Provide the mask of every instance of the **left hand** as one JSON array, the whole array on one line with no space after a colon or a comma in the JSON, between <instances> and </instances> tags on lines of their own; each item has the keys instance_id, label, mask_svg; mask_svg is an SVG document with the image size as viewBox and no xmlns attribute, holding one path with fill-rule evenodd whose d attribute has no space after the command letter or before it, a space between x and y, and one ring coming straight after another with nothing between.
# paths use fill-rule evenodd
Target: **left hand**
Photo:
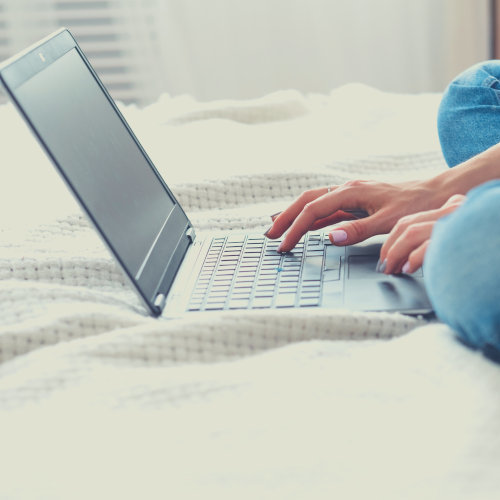
<instances>
[{"instance_id":1,"label":"left hand","mask_svg":"<svg viewBox=\"0 0 500 500\"><path fill-rule=\"evenodd\" d=\"M451 213L463 203L465 196L457 194L449 198L446 203L437 209L420 212L402 217L395 225L381 249L379 265L382 265L383 272L387 274L404 272L407 273L412 273L421 267L431 236L432 230L436 221L442 217Z\"/></svg>"}]
</instances>

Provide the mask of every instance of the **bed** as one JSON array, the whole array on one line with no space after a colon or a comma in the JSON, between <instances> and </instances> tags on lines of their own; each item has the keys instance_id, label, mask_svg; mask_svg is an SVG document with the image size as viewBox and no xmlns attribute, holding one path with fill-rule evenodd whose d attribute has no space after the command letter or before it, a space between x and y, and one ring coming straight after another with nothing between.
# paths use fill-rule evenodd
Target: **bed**
<instances>
[{"instance_id":1,"label":"bed","mask_svg":"<svg viewBox=\"0 0 500 500\"><path fill-rule=\"evenodd\" d=\"M394 314L322 310L238 311L189 314L174 320L150 317L11 105L0 106L2 180L0 196L0 498L261 498L499 499L500 446L500 367L457 342L453 331L438 322ZM446 168L439 149L435 123L439 94L404 95L387 93L359 84L350 84L324 95L282 91L249 101L198 102L189 97L163 95L149 107L120 106L147 151L200 232L216 229L248 229L263 232L270 223L269 215L280 210L305 189L357 179L399 180L430 176Z\"/></svg>"}]
</instances>

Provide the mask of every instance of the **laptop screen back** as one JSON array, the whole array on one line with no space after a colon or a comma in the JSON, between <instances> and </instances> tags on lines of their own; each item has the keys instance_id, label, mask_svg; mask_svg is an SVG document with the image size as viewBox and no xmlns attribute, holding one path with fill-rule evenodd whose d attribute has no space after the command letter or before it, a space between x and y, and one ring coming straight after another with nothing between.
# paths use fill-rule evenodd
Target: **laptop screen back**
<instances>
[{"instance_id":1,"label":"laptop screen back","mask_svg":"<svg viewBox=\"0 0 500 500\"><path fill-rule=\"evenodd\" d=\"M43 47L27 56L37 63L43 62L42 67L27 78L12 77L15 86L8 89L51 158L113 252L150 306L159 290L166 268L188 223L187 219L166 187L107 94L103 89L77 48L76 44L66 31L58 36L65 37L73 45L49 61ZM50 41L46 53L50 53Z\"/></svg>"},{"instance_id":2,"label":"laptop screen back","mask_svg":"<svg viewBox=\"0 0 500 500\"><path fill-rule=\"evenodd\" d=\"M90 73L82 62L79 54L74 48L19 87L16 92L18 100L24 109L29 110L30 119L45 143L50 145L51 152L58 164L63 165L66 176L82 196L88 209L116 249L120 249L120 255L128 269L136 275L142 265L144 258L159 232L168 214L173 208L174 204L161 185L134 142L130 140L130 134L116 114ZM68 119L68 109L74 118Z\"/></svg>"}]
</instances>

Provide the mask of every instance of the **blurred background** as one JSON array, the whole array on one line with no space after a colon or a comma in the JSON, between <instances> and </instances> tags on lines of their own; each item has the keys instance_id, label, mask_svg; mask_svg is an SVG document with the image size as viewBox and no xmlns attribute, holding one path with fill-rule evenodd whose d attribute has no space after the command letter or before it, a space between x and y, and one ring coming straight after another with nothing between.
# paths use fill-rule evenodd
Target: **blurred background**
<instances>
[{"instance_id":1,"label":"blurred background","mask_svg":"<svg viewBox=\"0 0 500 500\"><path fill-rule=\"evenodd\" d=\"M393 92L417 92L442 91L453 76L473 63L496 56L496 34L497 0L72 0L0 0L0 59L4 59L62 26L69 27L115 99L144 105L154 101L164 91L172 95L189 94L202 101L225 98L244 99L258 97L273 91L292 88L305 92L326 92L345 83L360 82Z\"/></svg>"}]
</instances>

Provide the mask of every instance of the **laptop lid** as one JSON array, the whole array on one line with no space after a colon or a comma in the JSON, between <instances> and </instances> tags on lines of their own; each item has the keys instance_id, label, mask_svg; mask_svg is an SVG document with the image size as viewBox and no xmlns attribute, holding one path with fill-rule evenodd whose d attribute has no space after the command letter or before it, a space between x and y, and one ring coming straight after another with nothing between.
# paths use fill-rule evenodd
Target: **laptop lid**
<instances>
[{"instance_id":1,"label":"laptop lid","mask_svg":"<svg viewBox=\"0 0 500 500\"><path fill-rule=\"evenodd\" d=\"M182 260L194 237L191 225L186 215L147 155L71 34L66 29L62 29L0 65L0 81L47 154L117 260L153 315L161 314L167 294Z\"/></svg>"}]
</instances>

